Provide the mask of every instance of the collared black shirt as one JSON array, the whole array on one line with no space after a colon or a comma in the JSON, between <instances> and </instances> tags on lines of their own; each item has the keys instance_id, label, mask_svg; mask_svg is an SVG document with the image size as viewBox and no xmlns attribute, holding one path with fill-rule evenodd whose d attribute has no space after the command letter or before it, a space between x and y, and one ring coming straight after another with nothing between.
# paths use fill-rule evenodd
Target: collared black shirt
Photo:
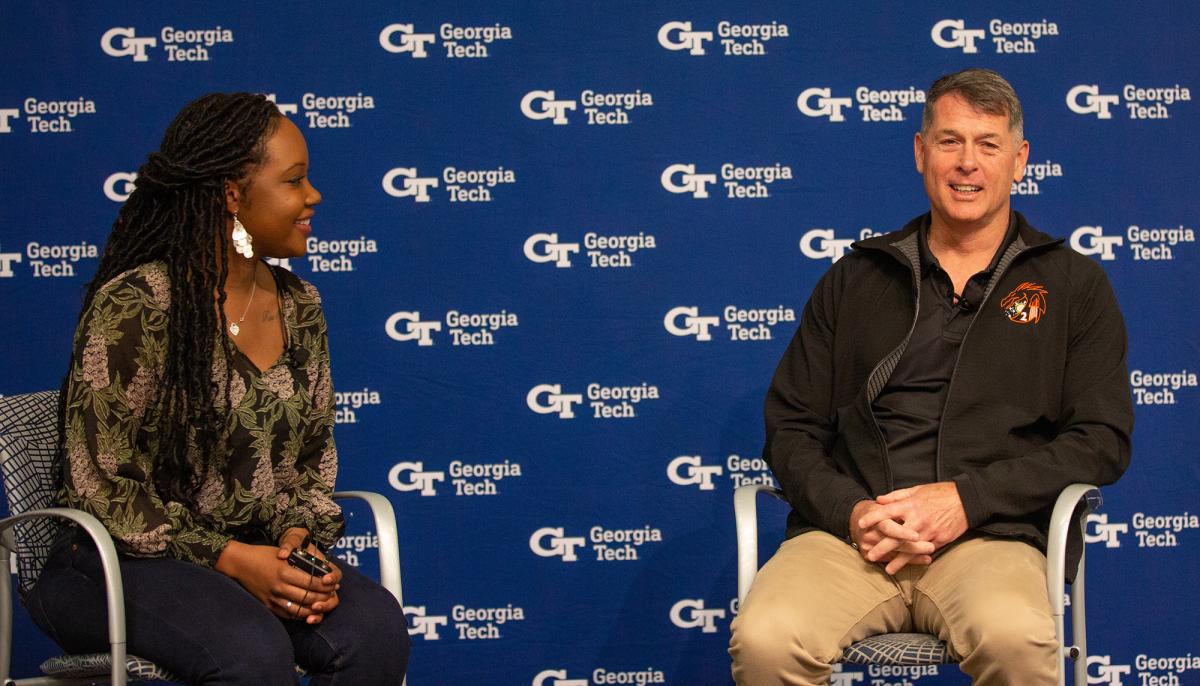
<instances>
[{"instance_id":1,"label":"collared black shirt","mask_svg":"<svg viewBox=\"0 0 1200 686\"><path fill-rule=\"evenodd\" d=\"M898 489L936 481L937 438L947 392L961 342L982 301L987 284L1003 253L1016 237L1016 220L1010 217L1009 229L987 268L970 277L961 294L955 294L950 276L942 268L928 246L928 221L918 232L921 267L919 312L911 338L898 364L873 404L874 414L885 439L894 488Z\"/></svg>"}]
</instances>

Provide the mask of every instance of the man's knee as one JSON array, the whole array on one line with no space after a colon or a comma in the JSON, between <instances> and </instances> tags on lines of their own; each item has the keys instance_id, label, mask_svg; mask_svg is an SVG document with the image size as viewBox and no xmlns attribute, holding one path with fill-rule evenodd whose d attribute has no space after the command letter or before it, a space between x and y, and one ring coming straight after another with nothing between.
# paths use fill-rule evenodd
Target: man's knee
<instances>
[{"instance_id":1,"label":"man's knee","mask_svg":"<svg viewBox=\"0 0 1200 686\"><path fill-rule=\"evenodd\" d=\"M333 611L343 613L339 623L342 634L335 636L329 635L322 629L317 629L335 653L332 657L334 664L344 668L350 665L369 665L381 675L403 675L407 664L411 643L403 610L393 596L386 589L373 583L358 583L353 603L345 603Z\"/></svg>"},{"instance_id":2,"label":"man's knee","mask_svg":"<svg viewBox=\"0 0 1200 686\"><path fill-rule=\"evenodd\" d=\"M777 607L766 606L759 610L752 606L746 606L732 624L732 634L729 651L736 665L743 664L759 667L770 665L789 671L795 670L798 664L811 668L827 667L836 657L838 652L837 636L822 636L815 623L798 621L794 613Z\"/></svg>"},{"instance_id":3,"label":"man's knee","mask_svg":"<svg viewBox=\"0 0 1200 686\"><path fill-rule=\"evenodd\" d=\"M1025 606L1016 601L997 598L986 604L973 618L964 619L965 624L958 633L966 637L964 652L984 661L1011 664L1023 662L1033 663L1057 659L1058 642L1052 617L1040 608Z\"/></svg>"}]
</instances>

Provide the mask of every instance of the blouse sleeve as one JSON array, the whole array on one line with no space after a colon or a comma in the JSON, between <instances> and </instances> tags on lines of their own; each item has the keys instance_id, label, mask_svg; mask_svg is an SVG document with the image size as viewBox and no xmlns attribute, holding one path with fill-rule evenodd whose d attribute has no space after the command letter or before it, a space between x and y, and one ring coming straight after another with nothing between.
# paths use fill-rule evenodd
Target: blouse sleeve
<instances>
[{"instance_id":1,"label":"blouse sleeve","mask_svg":"<svg viewBox=\"0 0 1200 686\"><path fill-rule=\"evenodd\" d=\"M299 340L296 347L300 350L298 364L304 367L307 382L306 386L312 401L312 411L305 432L306 438L297 458L294 478L280 490L283 506L272 524L275 541L289 528L300 527L308 530L319 547L327 550L339 539L345 527L340 507L332 499L338 466L337 448L333 436L335 417L335 400L330 370L327 327L316 289L304 282L303 293L296 293Z\"/></svg>"},{"instance_id":2,"label":"blouse sleeve","mask_svg":"<svg viewBox=\"0 0 1200 686\"><path fill-rule=\"evenodd\" d=\"M147 269L116 280L99 291L78 325L66 392L64 496L67 505L88 512L103 522L121 552L138 557L171 557L213 566L231 537L204 527L182 502L164 501L157 492L151 477L157 441L155 402L167 349L166 329L169 288L163 272Z\"/></svg>"}]
</instances>

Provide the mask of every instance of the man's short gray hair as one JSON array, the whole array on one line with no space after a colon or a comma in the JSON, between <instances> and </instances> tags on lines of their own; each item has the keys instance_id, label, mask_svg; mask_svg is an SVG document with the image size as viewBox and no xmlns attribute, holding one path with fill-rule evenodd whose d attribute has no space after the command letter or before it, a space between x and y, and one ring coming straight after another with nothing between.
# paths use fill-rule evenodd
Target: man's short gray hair
<instances>
[{"instance_id":1,"label":"man's short gray hair","mask_svg":"<svg viewBox=\"0 0 1200 686\"><path fill-rule=\"evenodd\" d=\"M977 110L996 115L1007 115L1010 129L1017 141L1023 140L1023 111L1019 100L1011 84L995 71L984 68L970 68L943 76L935 81L927 92L923 111L921 130L922 134L927 133L933 118L933 104L944 95L957 94Z\"/></svg>"}]
</instances>

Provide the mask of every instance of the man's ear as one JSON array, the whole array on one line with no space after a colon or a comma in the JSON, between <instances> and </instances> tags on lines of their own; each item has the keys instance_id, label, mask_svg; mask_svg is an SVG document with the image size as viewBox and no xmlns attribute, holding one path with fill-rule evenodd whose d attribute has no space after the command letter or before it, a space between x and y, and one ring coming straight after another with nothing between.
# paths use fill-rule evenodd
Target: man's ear
<instances>
[{"instance_id":1,"label":"man's ear","mask_svg":"<svg viewBox=\"0 0 1200 686\"><path fill-rule=\"evenodd\" d=\"M228 212L235 215L238 213L240 204L242 200L242 195L236 183L232 181L226 181L224 189L225 191L226 207Z\"/></svg>"},{"instance_id":2,"label":"man's ear","mask_svg":"<svg viewBox=\"0 0 1200 686\"><path fill-rule=\"evenodd\" d=\"M914 159L916 168L919 174L924 174L923 163L923 141L921 133L919 132L914 135L914 140L913 144L914 148Z\"/></svg>"}]
</instances>

